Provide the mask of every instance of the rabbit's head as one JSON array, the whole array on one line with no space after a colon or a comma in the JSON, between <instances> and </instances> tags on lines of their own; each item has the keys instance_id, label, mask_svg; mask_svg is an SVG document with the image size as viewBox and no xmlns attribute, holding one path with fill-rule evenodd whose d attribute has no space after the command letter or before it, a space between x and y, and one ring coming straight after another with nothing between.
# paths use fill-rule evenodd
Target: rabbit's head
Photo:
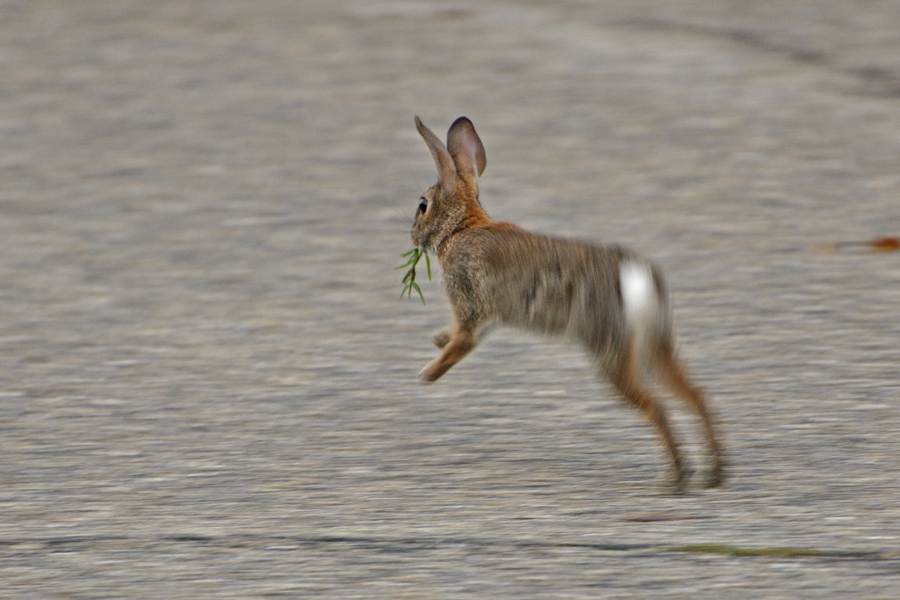
<instances>
[{"instance_id":1,"label":"rabbit's head","mask_svg":"<svg viewBox=\"0 0 900 600\"><path fill-rule=\"evenodd\" d=\"M415 122L433 157L438 171L438 182L423 195L417 210L412 231L412 241L418 247L438 253L442 243L455 233L466 228L491 222L479 204L478 178L484 170L486 163L485 150L470 120L465 117L458 118L449 129L447 146L416 117Z\"/></svg>"}]
</instances>

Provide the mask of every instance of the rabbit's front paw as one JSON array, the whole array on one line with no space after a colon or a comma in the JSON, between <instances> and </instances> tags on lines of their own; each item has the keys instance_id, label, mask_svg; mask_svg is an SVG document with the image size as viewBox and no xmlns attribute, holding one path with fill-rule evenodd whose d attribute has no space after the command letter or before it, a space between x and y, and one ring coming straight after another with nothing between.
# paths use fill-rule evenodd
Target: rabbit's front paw
<instances>
[{"instance_id":1,"label":"rabbit's front paw","mask_svg":"<svg viewBox=\"0 0 900 600\"><path fill-rule=\"evenodd\" d=\"M432 338L432 341L437 348L442 349L448 344L451 338L453 331L453 327L448 327L443 329L442 329L435 333Z\"/></svg>"},{"instance_id":2,"label":"rabbit's front paw","mask_svg":"<svg viewBox=\"0 0 900 600\"><path fill-rule=\"evenodd\" d=\"M441 369L441 363L439 359L435 359L429 363L420 371L419 376L420 381L424 383L432 383L442 376L446 369Z\"/></svg>"}]
</instances>

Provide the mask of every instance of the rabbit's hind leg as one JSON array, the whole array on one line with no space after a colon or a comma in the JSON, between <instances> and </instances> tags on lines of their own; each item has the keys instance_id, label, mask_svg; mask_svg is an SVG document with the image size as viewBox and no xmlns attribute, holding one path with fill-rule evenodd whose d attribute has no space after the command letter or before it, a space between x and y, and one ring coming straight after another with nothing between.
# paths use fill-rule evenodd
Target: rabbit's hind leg
<instances>
[{"instance_id":1,"label":"rabbit's hind leg","mask_svg":"<svg viewBox=\"0 0 900 600\"><path fill-rule=\"evenodd\" d=\"M660 346L658 354L659 366L658 372L662 380L674 394L682 399L696 411L702 422L713 460L713 466L706 483L707 487L718 487L725 479L725 462L723 450L717 438L713 418L707 407L703 391L692 382L680 361L671 343L665 343Z\"/></svg>"},{"instance_id":2,"label":"rabbit's hind leg","mask_svg":"<svg viewBox=\"0 0 900 600\"><path fill-rule=\"evenodd\" d=\"M617 390L643 413L656 427L662 437L667 451L672 461L675 472L674 488L676 492L683 492L692 472L683 463L676 439L669 424L668 419L662 406L646 389L640 379L640 370L634 352L623 352L618 359L606 370L608 377Z\"/></svg>"}]
</instances>

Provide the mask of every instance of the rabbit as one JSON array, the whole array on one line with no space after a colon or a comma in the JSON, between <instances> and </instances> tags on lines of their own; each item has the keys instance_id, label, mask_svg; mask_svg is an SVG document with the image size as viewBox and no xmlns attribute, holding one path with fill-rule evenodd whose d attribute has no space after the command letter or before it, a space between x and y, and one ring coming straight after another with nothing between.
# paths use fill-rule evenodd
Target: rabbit
<instances>
[{"instance_id":1,"label":"rabbit","mask_svg":"<svg viewBox=\"0 0 900 600\"><path fill-rule=\"evenodd\" d=\"M423 382L435 382L474 349L493 324L507 325L567 338L581 343L613 386L658 428L674 467L674 490L683 492L691 473L684 463L664 410L645 385L645 374L652 373L696 412L702 421L713 460L707 487L719 486L724 480L725 464L715 425L702 390L692 383L676 352L668 294L660 268L624 247L600 245L530 233L511 223L492 221L480 205L478 180L486 166L486 152L470 120L460 116L449 129L446 145L415 116L415 124L432 155L438 171L438 182L421 196L411 233L413 245L436 255L442 270L442 283L455 315L455 323L437 333L432 340L442 352L419 373Z\"/></svg>"}]
</instances>

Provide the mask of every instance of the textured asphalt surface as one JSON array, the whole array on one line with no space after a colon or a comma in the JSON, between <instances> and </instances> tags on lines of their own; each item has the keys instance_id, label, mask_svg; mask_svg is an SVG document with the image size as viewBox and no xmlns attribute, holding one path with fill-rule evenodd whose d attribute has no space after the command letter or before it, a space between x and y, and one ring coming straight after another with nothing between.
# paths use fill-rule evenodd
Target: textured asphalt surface
<instances>
[{"instance_id":1,"label":"textured asphalt surface","mask_svg":"<svg viewBox=\"0 0 900 600\"><path fill-rule=\"evenodd\" d=\"M655 2L338 0L183 2L5 0L0 3L0 592L2 598L897 598L900 576L900 253L874 253L855 243L900 233L900 6L897 2ZM593 375L578 349L515 331L498 331L433 387L418 384L417 372L436 352L428 338L450 318L439 284L422 282L427 303L400 299L399 254L410 247L408 227L421 190L434 183L434 166L413 125L414 113L442 133L459 114L472 118L488 151L481 199L492 217L554 234L629 244L662 263L672 284L681 350L719 415L732 472L724 488L670 495L666 459L652 429ZM698 423L669 403L699 484L706 464Z\"/></svg>"}]
</instances>

